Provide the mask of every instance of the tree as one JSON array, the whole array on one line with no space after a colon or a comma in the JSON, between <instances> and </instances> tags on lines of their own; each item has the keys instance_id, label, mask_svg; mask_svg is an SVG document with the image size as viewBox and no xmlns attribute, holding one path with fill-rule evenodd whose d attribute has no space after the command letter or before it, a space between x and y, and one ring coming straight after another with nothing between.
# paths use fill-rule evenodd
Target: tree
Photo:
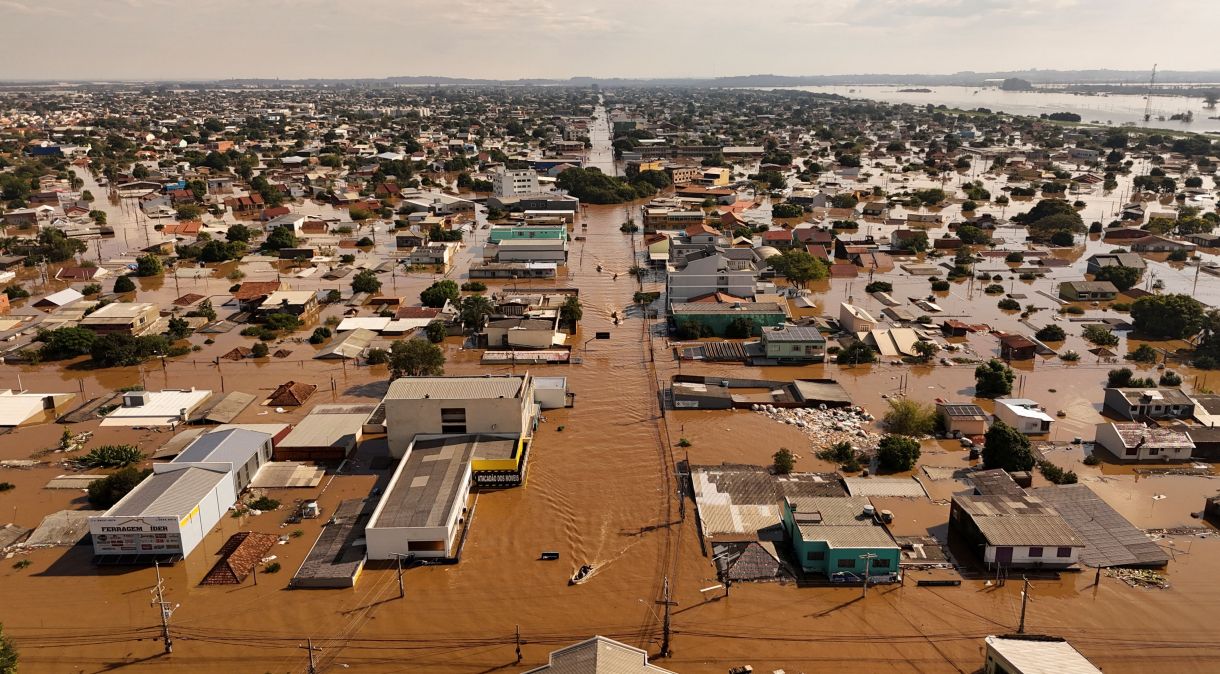
<instances>
[{"instance_id":1,"label":"tree","mask_svg":"<svg viewBox=\"0 0 1220 674\"><path fill-rule=\"evenodd\" d=\"M975 374L975 391L977 397L994 398L1010 394L1014 377L1012 369L997 359L992 359L976 367Z\"/></svg>"},{"instance_id":2,"label":"tree","mask_svg":"<svg viewBox=\"0 0 1220 674\"><path fill-rule=\"evenodd\" d=\"M913 438L900 435L887 435L881 439L878 446L877 453L878 466L881 472L902 472L910 470L914 467L921 454L919 441Z\"/></svg>"},{"instance_id":3,"label":"tree","mask_svg":"<svg viewBox=\"0 0 1220 674\"><path fill-rule=\"evenodd\" d=\"M795 460L791 451L786 448L781 447L778 451L773 454L773 470L778 474L785 475L791 473L794 467Z\"/></svg>"},{"instance_id":4,"label":"tree","mask_svg":"<svg viewBox=\"0 0 1220 674\"><path fill-rule=\"evenodd\" d=\"M768 257L767 262L776 273L782 275L793 285L803 289L809 282L825 279L828 275L828 268L821 260L804 250L794 248L785 251L779 255Z\"/></svg>"},{"instance_id":5,"label":"tree","mask_svg":"<svg viewBox=\"0 0 1220 674\"><path fill-rule=\"evenodd\" d=\"M164 271L163 265L159 257L151 254L145 254L136 259L137 268L134 273L138 277L149 277L161 275Z\"/></svg>"},{"instance_id":6,"label":"tree","mask_svg":"<svg viewBox=\"0 0 1220 674\"><path fill-rule=\"evenodd\" d=\"M1183 339L1191 337L1200 331L1204 323L1203 305L1189 295L1179 294L1151 295L1139 298L1132 305L1130 311L1135 331L1141 335L1154 338Z\"/></svg>"},{"instance_id":7,"label":"tree","mask_svg":"<svg viewBox=\"0 0 1220 674\"><path fill-rule=\"evenodd\" d=\"M463 326L472 331L480 330L487 316L491 314L494 308L490 300L485 295L471 295L461 299L459 306L459 315Z\"/></svg>"},{"instance_id":8,"label":"tree","mask_svg":"<svg viewBox=\"0 0 1220 674\"><path fill-rule=\"evenodd\" d=\"M297 246L297 239L292 227L287 225L282 225L274 229L268 236L262 245L262 249L268 251L278 251L285 248L293 248Z\"/></svg>"},{"instance_id":9,"label":"tree","mask_svg":"<svg viewBox=\"0 0 1220 674\"><path fill-rule=\"evenodd\" d=\"M922 436L931 434L935 430L937 419L937 413L934 406L920 403L912 398L889 398L888 403L890 408L883 420L889 433L910 436Z\"/></svg>"},{"instance_id":10,"label":"tree","mask_svg":"<svg viewBox=\"0 0 1220 674\"><path fill-rule=\"evenodd\" d=\"M123 445L106 445L95 447L76 461L82 465L91 468L119 468L137 464L145 458L145 454L135 445L125 444Z\"/></svg>"},{"instance_id":11,"label":"tree","mask_svg":"<svg viewBox=\"0 0 1220 674\"><path fill-rule=\"evenodd\" d=\"M192 203L188 203L177 206L176 210L176 219L181 220L192 220L197 219L203 214L203 209L200 205Z\"/></svg>"},{"instance_id":12,"label":"tree","mask_svg":"<svg viewBox=\"0 0 1220 674\"><path fill-rule=\"evenodd\" d=\"M358 272L353 278L351 285L353 292L358 293L375 293L379 291L382 285L381 281L377 278L375 273L370 270L366 269Z\"/></svg>"},{"instance_id":13,"label":"tree","mask_svg":"<svg viewBox=\"0 0 1220 674\"><path fill-rule=\"evenodd\" d=\"M1088 341L1099 346L1114 346L1118 344L1119 340L1118 336L1114 334L1112 330L1101 324L1092 324L1085 327L1082 334L1083 338Z\"/></svg>"},{"instance_id":14,"label":"tree","mask_svg":"<svg viewBox=\"0 0 1220 674\"><path fill-rule=\"evenodd\" d=\"M984 467L988 469L1000 469L1010 472L1031 470L1036 462L1028 438L1016 429L997 419L986 433L982 453Z\"/></svg>"},{"instance_id":15,"label":"tree","mask_svg":"<svg viewBox=\"0 0 1220 674\"><path fill-rule=\"evenodd\" d=\"M856 340L842 349L837 355L836 362L842 364L856 364L871 363L876 360L875 354L871 347L861 341Z\"/></svg>"},{"instance_id":16,"label":"tree","mask_svg":"<svg viewBox=\"0 0 1220 674\"><path fill-rule=\"evenodd\" d=\"M17 674L17 666L19 657L16 649L12 641L3 634L3 625L0 623L0 674Z\"/></svg>"},{"instance_id":17,"label":"tree","mask_svg":"<svg viewBox=\"0 0 1220 674\"><path fill-rule=\"evenodd\" d=\"M893 287L891 283L884 281L873 281L866 286L865 291L870 294L877 292L883 292L888 293L893 291Z\"/></svg>"},{"instance_id":18,"label":"tree","mask_svg":"<svg viewBox=\"0 0 1220 674\"><path fill-rule=\"evenodd\" d=\"M264 358L269 356L269 348L266 343L259 341L251 347L251 356L255 358Z\"/></svg>"},{"instance_id":19,"label":"tree","mask_svg":"<svg viewBox=\"0 0 1220 674\"><path fill-rule=\"evenodd\" d=\"M75 357L91 353L93 343L97 338L96 333L86 328L65 327L42 333L39 338L44 342L38 351L44 360L57 360Z\"/></svg>"},{"instance_id":20,"label":"tree","mask_svg":"<svg viewBox=\"0 0 1220 674\"><path fill-rule=\"evenodd\" d=\"M135 291L137 287L130 277L126 275L122 275L117 277L114 284L113 292L121 294Z\"/></svg>"},{"instance_id":21,"label":"tree","mask_svg":"<svg viewBox=\"0 0 1220 674\"><path fill-rule=\"evenodd\" d=\"M212 240L205 243L199 253L198 260L205 263L217 263L240 258L245 254L245 244L240 242L224 242L217 240Z\"/></svg>"},{"instance_id":22,"label":"tree","mask_svg":"<svg viewBox=\"0 0 1220 674\"><path fill-rule=\"evenodd\" d=\"M300 326L301 322L297 316L290 313L282 312L278 312L267 315L264 320L265 326L270 330L277 330L290 331L294 330Z\"/></svg>"},{"instance_id":23,"label":"tree","mask_svg":"<svg viewBox=\"0 0 1220 674\"><path fill-rule=\"evenodd\" d=\"M175 316L169 319L167 329L167 335L170 340L179 340L184 338L191 333L191 329L187 321L183 318Z\"/></svg>"},{"instance_id":24,"label":"tree","mask_svg":"<svg viewBox=\"0 0 1220 674\"><path fill-rule=\"evenodd\" d=\"M153 471L149 470L142 470L129 466L105 477L90 483L87 489L89 502L95 509L106 510L114 505L148 476ZM0 667L0 672L5 672L4 668Z\"/></svg>"},{"instance_id":25,"label":"tree","mask_svg":"<svg viewBox=\"0 0 1220 674\"><path fill-rule=\"evenodd\" d=\"M918 230L907 236L904 236L894 244L894 247L900 250L915 252L922 252L928 250L929 238L926 232Z\"/></svg>"},{"instance_id":26,"label":"tree","mask_svg":"<svg viewBox=\"0 0 1220 674\"><path fill-rule=\"evenodd\" d=\"M442 343L447 336L447 329L444 322L438 320L428 323L425 327L425 334L431 343Z\"/></svg>"},{"instance_id":27,"label":"tree","mask_svg":"<svg viewBox=\"0 0 1220 674\"><path fill-rule=\"evenodd\" d=\"M407 376L438 376L444 373L445 356L442 350L436 345L424 340L411 339L395 341L390 349L389 362L391 373L391 380Z\"/></svg>"},{"instance_id":28,"label":"tree","mask_svg":"<svg viewBox=\"0 0 1220 674\"><path fill-rule=\"evenodd\" d=\"M918 356L919 361L925 363L930 361L940 349L939 345L931 341L921 339L915 342L914 349Z\"/></svg>"},{"instance_id":29,"label":"tree","mask_svg":"<svg viewBox=\"0 0 1220 674\"><path fill-rule=\"evenodd\" d=\"M456 302L460 295L459 287L456 282L446 279L435 282L420 294L421 303L426 307L439 308L444 306L448 302Z\"/></svg>"},{"instance_id":30,"label":"tree","mask_svg":"<svg viewBox=\"0 0 1220 674\"><path fill-rule=\"evenodd\" d=\"M755 321L747 317L740 316L732 319L725 328L725 337L731 339L743 339L753 336L757 329L757 325Z\"/></svg>"},{"instance_id":31,"label":"tree","mask_svg":"<svg viewBox=\"0 0 1220 674\"><path fill-rule=\"evenodd\" d=\"M127 366L139 364L144 358L140 352L136 338L129 335L118 333L113 333L99 336L94 342L90 351L92 360L102 367Z\"/></svg>"},{"instance_id":32,"label":"tree","mask_svg":"<svg viewBox=\"0 0 1220 674\"><path fill-rule=\"evenodd\" d=\"M239 242L248 243L255 235L255 230L243 224L238 223L230 226L226 233L226 239L231 242Z\"/></svg>"},{"instance_id":33,"label":"tree","mask_svg":"<svg viewBox=\"0 0 1220 674\"><path fill-rule=\"evenodd\" d=\"M797 204L787 203L779 203L772 206L772 218L796 218L801 217L804 213L803 207Z\"/></svg>"},{"instance_id":34,"label":"tree","mask_svg":"<svg viewBox=\"0 0 1220 674\"><path fill-rule=\"evenodd\" d=\"M1158 354L1154 348L1147 344L1142 344L1133 351L1128 354L1126 358L1134 362L1146 364L1152 364L1156 362L1158 358Z\"/></svg>"},{"instance_id":35,"label":"tree","mask_svg":"<svg viewBox=\"0 0 1220 674\"><path fill-rule=\"evenodd\" d=\"M559 313L560 321L575 328L576 324L583 318L583 309L578 296L574 295L568 295L561 306Z\"/></svg>"},{"instance_id":36,"label":"tree","mask_svg":"<svg viewBox=\"0 0 1220 674\"><path fill-rule=\"evenodd\" d=\"M979 227L971 225L961 225L957 231L957 236L964 244L973 245L984 245L991 241L991 237L989 233Z\"/></svg>"},{"instance_id":37,"label":"tree","mask_svg":"<svg viewBox=\"0 0 1220 674\"><path fill-rule=\"evenodd\" d=\"M312 344L321 344L331 337L332 333L330 329L324 326L320 326L315 328L308 341Z\"/></svg>"},{"instance_id":38,"label":"tree","mask_svg":"<svg viewBox=\"0 0 1220 674\"><path fill-rule=\"evenodd\" d=\"M1049 324L1035 332L1035 337L1041 341L1062 341L1066 338L1066 334L1063 328L1054 324Z\"/></svg>"},{"instance_id":39,"label":"tree","mask_svg":"<svg viewBox=\"0 0 1220 674\"><path fill-rule=\"evenodd\" d=\"M1129 289L1135 286L1139 281L1144 270L1135 267L1115 266L1101 267L1094 276L1095 281L1107 281L1111 283L1121 292Z\"/></svg>"},{"instance_id":40,"label":"tree","mask_svg":"<svg viewBox=\"0 0 1220 674\"><path fill-rule=\"evenodd\" d=\"M1107 388L1142 388L1146 387L1150 388L1156 386L1155 381L1150 378L1141 378L1135 377L1133 372L1127 367L1109 370L1107 378Z\"/></svg>"}]
</instances>

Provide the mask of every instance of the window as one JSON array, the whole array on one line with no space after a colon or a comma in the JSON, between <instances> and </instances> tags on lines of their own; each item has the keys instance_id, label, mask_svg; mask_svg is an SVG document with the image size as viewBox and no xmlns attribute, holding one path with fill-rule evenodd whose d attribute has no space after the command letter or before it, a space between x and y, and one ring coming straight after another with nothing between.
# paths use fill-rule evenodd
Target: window
<instances>
[{"instance_id":1,"label":"window","mask_svg":"<svg viewBox=\"0 0 1220 674\"><path fill-rule=\"evenodd\" d=\"M825 557L825 551L808 551L806 557L806 561L824 561Z\"/></svg>"},{"instance_id":2,"label":"window","mask_svg":"<svg viewBox=\"0 0 1220 674\"><path fill-rule=\"evenodd\" d=\"M1127 448L1125 452L1125 456L1136 456L1138 453L1138 448Z\"/></svg>"},{"instance_id":3,"label":"window","mask_svg":"<svg viewBox=\"0 0 1220 674\"><path fill-rule=\"evenodd\" d=\"M1039 558L1043 556L1043 547L1030 547L1028 551L1028 556L1031 558Z\"/></svg>"},{"instance_id":4,"label":"window","mask_svg":"<svg viewBox=\"0 0 1220 674\"><path fill-rule=\"evenodd\" d=\"M856 565L856 560L853 558L845 558L837 560L837 568L844 569L854 569Z\"/></svg>"},{"instance_id":5,"label":"window","mask_svg":"<svg viewBox=\"0 0 1220 674\"><path fill-rule=\"evenodd\" d=\"M441 417L442 433L447 433L462 434L466 433L466 412L465 408L441 408Z\"/></svg>"},{"instance_id":6,"label":"window","mask_svg":"<svg viewBox=\"0 0 1220 674\"><path fill-rule=\"evenodd\" d=\"M1149 454L1152 456L1157 456L1160 452L1160 448L1158 448L1154 447L1149 450Z\"/></svg>"},{"instance_id":7,"label":"window","mask_svg":"<svg viewBox=\"0 0 1220 674\"><path fill-rule=\"evenodd\" d=\"M1071 556L1072 551L1072 547L1059 547L1057 551L1057 556L1060 558L1067 558Z\"/></svg>"},{"instance_id":8,"label":"window","mask_svg":"<svg viewBox=\"0 0 1220 674\"><path fill-rule=\"evenodd\" d=\"M890 559L881 559L879 558L872 560L871 565L872 569L886 569L890 568Z\"/></svg>"}]
</instances>

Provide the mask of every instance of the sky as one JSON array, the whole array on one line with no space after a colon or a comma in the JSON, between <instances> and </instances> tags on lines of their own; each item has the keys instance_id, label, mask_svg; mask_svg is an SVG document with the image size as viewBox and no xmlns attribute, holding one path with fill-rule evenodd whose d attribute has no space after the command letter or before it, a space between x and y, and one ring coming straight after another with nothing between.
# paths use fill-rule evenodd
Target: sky
<instances>
[{"instance_id":1,"label":"sky","mask_svg":"<svg viewBox=\"0 0 1220 674\"><path fill-rule=\"evenodd\" d=\"M0 80L33 80L280 78L345 78L426 75L499 79L593 77L711 77L753 74L799 75L1112 68L1147 71L1156 62L1162 70L1220 70L1214 31L1220 20L1220 3L1215 0L742 0L91 0L0 0L0 25L5 25ZM1140 26L1162 26L1151 33Z\"/></svg>"}]
</instances>

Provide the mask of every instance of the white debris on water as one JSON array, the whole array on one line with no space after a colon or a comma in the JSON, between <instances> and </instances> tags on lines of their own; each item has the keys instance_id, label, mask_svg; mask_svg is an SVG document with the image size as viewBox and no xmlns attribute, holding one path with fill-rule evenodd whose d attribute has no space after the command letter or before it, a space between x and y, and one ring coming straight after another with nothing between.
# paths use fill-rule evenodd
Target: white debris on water
<instances>
[{"instance_id":1,"label":"white debris on water","mask_svg":"<svg viewBox=\"0 0 1220 674\"><path fill-rule=\"evenodd\" d=\"M875 450L881 436L870 429L875 418L860 406L832 409L828 409L823 405L816 408L778 408L772 405L757 404L752 406L752 410L766 416L774 421L793 426L801 430L810 439L815 451L843 441L849 442L856 450L868 453Z\"/></svg>"}]
</instances>

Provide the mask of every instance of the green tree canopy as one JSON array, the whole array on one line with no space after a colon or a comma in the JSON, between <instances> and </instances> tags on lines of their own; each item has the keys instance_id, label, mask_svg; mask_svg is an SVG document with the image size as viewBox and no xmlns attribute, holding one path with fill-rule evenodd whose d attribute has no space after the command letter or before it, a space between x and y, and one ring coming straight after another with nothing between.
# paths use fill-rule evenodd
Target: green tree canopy
<instances>
[{"instance_id":1,"label":"green tree canopy","mask_svg":"<svg viewBox=\"0 0 1220 674\"><path fill-rule=\"evenodd\" d=\"M360 271L354 275L351 285L353 292L360 293L374 293L379 292L382 284L373 271L366 269Z\"/></svg>"},{"instance_id":2,"label":"green tree canopy","mask_svg":"<svg viewBox=\"0 0 1220 674\"><path fill-rule=\"evenodd\" d=\"M438 376L444 373L445 356L443 351L436 345L425 340L412 339L395 341L390 349L389 362L391 374L391 380L408 376Z\"/></svg>"},{"instance_id":3,"label":"green tree canopy","mask_svg":"<svg viewBox=\"0 0 1220 674\"><path fill-rule=\"evenodd\" d=\"M1113 265L1100 268L1094 276L1095 280L1100 281L1108 281L1114 285L1120 292L1127 290L1135 286L1139 281L1144 270L1134 267L1129 267Z\"/></svg>"},{"instance_id":4,"label":"green tree canopy","mask_svg":"<svg viewBox=\"0 0 1220 674\"><path fill-rule=\"evenodd\" d=\"M934 406L922 403L910 398L888 398L889 409L883 420L888 431L894 434L910 436L922 436L931 434L935 430L937 419L937 414Z\"/></svg>"},{"instance_id":5,"label":"green tree canopy","mask_svg":"<svg viewBox=\"0 0 1220 674\"><path fill-rule=\"evenodd\" d=\"M779 255L768 257L767 262L776 273L782 275L794 286L804 288L809 282L825 279L829 273L827 266L821 260L804 250L793 248L785 251Z\"/></svg>"},{"instance_id":6,"label":"green tree canopy","mask_svg":"<svg viewBox=\"0 0 1220 674\"><path fill-rule=\"evenodd\" d=\"M1035 458L1031 449L1029 440L1026 436L1002 421L996 420L986 434L982 455L984 467L988 469L1002 469L1006 471L1024 471L1031 470L1035 463Z\"/></svg>"},{"instance_id":7,"label":"green tree canopy","mask_svg":"<svg viewBox=\"0 0 1220 674\"><path fill-rule=\"evenodd\" d=\"M888 472L902 472L910 470L914 467L921 453L919 441L913 438L900 435L886 435L881 440L878 446L877 453L878 466L881 471Z\"/></svg>"},{"instance_id":8,"label":"green tree canopy","mask_svg":"<svg viewBox=\"0 0 1220 674\"><path fill-rule=\"evenodd\" d=\"M997 359L992 359L976 367L975 374L975 381L976 397L993 398L1011 394L1014 377L1012 369Z\"/></svg>"},{"instance_id":9,"label":"green tree canopy","mask_svg":"<svg viewBox=\"0 0 1220 674\"><path fill-rule=\"evenodd\" d=\"M1181 294L1151 295L1139 298L1132 304L1130 312L1136 332L1146 337L1173 339L1184 339L1194 336L1204 326L1204 309L1202 304L1189 295Z\"/></svg>"},{"instance_id":10,"label":"green tree canopy","mask_svg":"<svg viewBox=\"0 0 1220 674\"><path fill-rule=\"evenodd\" d=\"M440 281L435 282L420 294L421 303L427 307L438 308L442 307L448 302L456 302L460 295L460 290L457 283L449 279L445 279Z\"/></svg>"}]
</instances>

